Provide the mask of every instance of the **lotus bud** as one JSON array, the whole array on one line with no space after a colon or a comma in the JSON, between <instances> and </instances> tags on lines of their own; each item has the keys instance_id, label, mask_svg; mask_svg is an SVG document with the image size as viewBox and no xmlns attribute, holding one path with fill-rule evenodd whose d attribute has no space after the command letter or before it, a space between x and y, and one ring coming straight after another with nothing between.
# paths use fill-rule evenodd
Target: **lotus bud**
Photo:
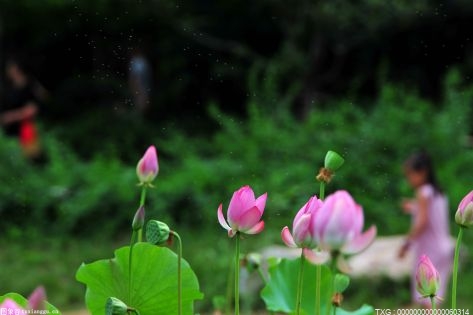
<instances>
[{"instance_id":1,"label":"lotus bud","mask_svg":"<svg viewBox=\"0 0 473 315\"><path fill-rule=\"evenodd\" d=\"M28 299L28 307L34 310L44 310L45 308L46 294L45 290L43 286L39 286L32 292Z\"/></svg>"},{"instance_id":2,"label":"lotus bud","mask_svg":"<svg viewBox=\"0 0 473 315\"><path fill-rule=\"evenodd\" d=\"M243 261L244 265L250 273L260 268L262 262L262 258L261 254L255 253L251 253L246 255Z\"/></svg>"},{"instance_id":3,"label":"lotus bud","mask_svg":"<svg viewBox=\"0 0 473 315\"><path fill-rule=\"evenodd\" d=\"M334 280L335 292L342 293L346 290L349 285L350 281L350 279L347 275L338 273L335 276Z\"/></svg>"},{"instance_id":4,"label":"lotus bud","mask_svg":"<svg viewBox=\"0 0 473 315\"><path fill-rule=\"evenodd\" d=\"M159 171L158 157L155 146L150 146L147 150L143 156L139 161L137 165L136 172L140 182L140 184L145 185L151 185L151 183L156 177Z\"/></svg>"},{"instance_id":5,"label":"lotus bud","mask_svg":"<svg viewBox=\"0 0 473 315\"><path fill-rule=\"evenodd\" d=\"M458 209L456 213L455 218L456 223L463 227L468 228L472 227L473 225L473 191L472 191L466 195L462 200L459 205Z\"/></svg>"},{"instance_id":6,"label":"lotus bud","mask_svg":"<svg viewBox=\"0 0 473 315\"><path fill-rule=\"evenodd\" d=\"M440 277L438 272L430 260L426 255L422 255L418 263L415 276L416 280L416 288L419 293L424 297L431 297L436 296L437 291L439 286Z\"/></svg>"},{"instance_id":7,"label":"lotus bud","mask_svg":"<svg viewBox=\"0 0 473 315\"><path fill-rule=\"evenodd\" d=\"M169 226L165 223L160 221L155 220L151 220L147 223L146 230L146 235L147 241L153 244L157 245L161 245L165 244L168 240L170 236L170 230Z\"/></svg>"},{"instance_id":8,"label":"lotus bud","mask_svg":"<svg viewBox=\"0 0 473 315\"><path fill-rule=\"evenodd\" d=\"M105 307L105 314L108 315L128 315L129 308L128 307L125 303L118 299L114 297L109 297L107 300Z\"/></svg>"},{"instance_id":9,"label":"lotus bud","mask_svg":"<svg viewBox=\"0 0 473 315\"><path fill-rule=\"evenodd\" d=\"M132 227L133 231L137 231L143 228L144 224L145 216L145 210L144 206L140 206L136 212L132 223Z\"/></svg>"},{"instance_id":10,"label":"lotus bud","mask_svg":"<svg viewBox=\"0 0 473 315\"><path fill-rule=\"evenodd\" d=\"M344 159L337 153L333 151L328 151L325 157L324 163L324 167L321 168L316 178L319 182L329 183L331 180L335 171L339 169L343 164L344 163Z\"/></svg>"}]
</instances>

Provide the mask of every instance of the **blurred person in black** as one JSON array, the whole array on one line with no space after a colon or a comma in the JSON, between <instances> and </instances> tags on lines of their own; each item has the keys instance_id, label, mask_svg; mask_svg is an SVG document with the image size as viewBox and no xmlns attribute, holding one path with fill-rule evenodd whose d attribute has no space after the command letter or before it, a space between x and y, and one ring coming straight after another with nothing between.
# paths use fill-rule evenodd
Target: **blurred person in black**
<instances>
[{"instance_id":1,"label":"blurred person in black","mask_svg":"<svg viewBox=\"0 0 473 315\"><path fill-rule=\"evenodd\" d=\"M6 63L6 86L2 103L0 105L0 122L6 135L18 138L19 142L26 157L32 161L40 163L44 161L44 156L42 152L37 132L35 121L37 115L41 104L47 96L47 92L37 80L31 78L24 69L20 62L14 59L9 59Z\"/></svg>"},{"instance_id":2,"label":"blurred person in black","mask_svg":"<svg viewBox=\"0 0 473 315\"><path fill-rule=\"evenodd\" d=\"M150 104L150 100L152 81L151 73L152 71L150 64L148 60L140 49L136 48L133 53L130 60L129 65L129 86L132 97L133 104L139 114L143 115L148 109Z\"/></svg>"}]
</instances>

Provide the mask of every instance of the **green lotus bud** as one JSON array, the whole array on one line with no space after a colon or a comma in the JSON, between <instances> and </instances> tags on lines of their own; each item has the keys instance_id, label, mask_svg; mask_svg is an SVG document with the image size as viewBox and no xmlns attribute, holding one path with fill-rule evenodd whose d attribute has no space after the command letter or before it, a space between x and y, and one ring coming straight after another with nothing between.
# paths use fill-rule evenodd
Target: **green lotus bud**
<instances>
[{"instance_id":1,"label":"green lotus bud","mask_svg":"<svg viewBox=\"0 0 473 315\"><path fill-rule=\"evenodd\" d=\"M251 253L247 255L246 255L244 259L245 266L250 273L256 270L261 267L262 258L261 254L255 253Z\"/></svg>"},{"instance_id":2,"label":"green lotus bud","mask_svg":"<svg viewBox=\"0 0 473 315\"><path fill-rule=\"evenodd\" d=\"M325 156L324 167L328 169L333 172L334 172L340 168L344 163L344 159L337 153L333 151L329 150Z\"/></svg>"},{"instance_id":3,"label":"green lotus bud","mask_svg":"<svg viewBox=\"0 0 473 315\"><path fill-rule=\"evenodd\" d=\"M169 226L165 223L160 221L155 220L151 220L147 223L146 230L146 237L147 241L153 244L160 245L164 244L169 238L170 234L170 230Z\"/></svg>"},{"instance_id":4,"label":"green lotus bud","mask_svg":"<svg viewBox=\"0 0 473 315\"><path fill-rule=\"evenodd\" d=\"M118 299L114 297L109 297L107 300L105 307L105 314L108 315L128 315L129 308L128 307L125 303Z\"/></svg>"},{"instance_id":5,"label":"green lotus bud","mask_svg":"<svg viewBox=\"0 0 473 315\"><path fill-rule=\"evenodd\" d=\"M144 206L140 206L136 212L132 223L132 227L133 231L137 231L143 228L145 217L145 210Z\"/></svg>"},{"instance_id":6,"label":"green lotus bud","mask_svg":"<svg viewBox=\"0 0 473 315\"><path fill-rule=\"evenodd\" d=\"M335 275L334 284L335 288L335 292L342 293L344 292L349 285L350 281L350 279L347 275L338 273L338 274Z\"/></svg>"}]
</instances>

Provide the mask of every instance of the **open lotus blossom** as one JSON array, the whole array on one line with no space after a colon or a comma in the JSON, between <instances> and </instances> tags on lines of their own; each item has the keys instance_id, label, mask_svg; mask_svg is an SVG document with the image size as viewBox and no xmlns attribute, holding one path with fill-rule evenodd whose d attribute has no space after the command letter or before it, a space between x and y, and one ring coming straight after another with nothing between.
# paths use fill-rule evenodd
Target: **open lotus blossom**
<instances>
[{"instance_id":1,"label":"open lotus blossom","mask_svg":"<svg viewBox=\"0 0 473 315\"><path fill-rule=\"evenodd\" d=\"M463 227L464 227L468 228L473 226L473 191L472 191L466 195L462 200L459 205L458 209L456 213L455 218L456 223Z\"/></svg>"},{"instance_id":2,"label":"open lotus blossom","mask_svg":"<svg viewBox=\"0 0 473 315\"><path fill-rule=\"evenodd\" d=\"M315 252L311 250L317 247L317 242L315 236L315 230L313 229L314 219L317 212L321 207L323 203L316 196L312 196L309 200L297 213L293 221L292 234L287 226L282 229L281 236L283 241L288 247L297 248L302 248L305 258L316 264L325 262L328 258L328 253L318 252L320 251Z\"/></svg>"},{"instance_id":3,"label":"open lotus blossom","mask_svg":"<svg viewBox=\"0 0 473 315\"><path fill-rule=\"evenodd\" d=\"M259 234L264 228L264 221L261 220L265 207L267 196L267 192L256 199L253 190L248 186L242 187L233 194L227 213L227 222L224 217L222 210L222 204L219 205L217 214L219 222L223 228L227 229L229 237L233 237L238 232L249 234Z\"/></svg>"},{"instance_id":4,"label":"open lotus blossom","mask_svg":"<svg viewBox=\"0 0 473 315\"><path fill-rule=\"evenodd\" d=\"M137 165L136 172L141 184L150 184L156 177L159 171L158 157L155 146L150 146L147 150L143 156L139 161Z\"/></svg>"},{"instance_id":5,"label":"open lotus blossom","mask_svg":"<svg viewBox=\"0 0 473 315\"><path fill-rule=\"evenodd\" d=\"M364 214L361 206L357 204L348 192L342 190L329 195L324 201L322 206L312 219L315 238L320 248L325 251L332 252L336 251L345 254L355 254L360 252L369 246L376 236L376 226L371 226L366 232L362 233L364 222Z\"/></svg>"},{"instance_id":6,"label":"open lotus blossom","mask_svg":"<svg viewBox=\"0 0 473 315\"><path fill-rule=\"evenodd\" d=\"M440 278L439 274L437 270L432 263L430 259L426 255L422 255L418 263L416 271L416 288L420 295L424 297L434 297L436 294L439 287L440 282Z\"/></svg>"}]
</instances>

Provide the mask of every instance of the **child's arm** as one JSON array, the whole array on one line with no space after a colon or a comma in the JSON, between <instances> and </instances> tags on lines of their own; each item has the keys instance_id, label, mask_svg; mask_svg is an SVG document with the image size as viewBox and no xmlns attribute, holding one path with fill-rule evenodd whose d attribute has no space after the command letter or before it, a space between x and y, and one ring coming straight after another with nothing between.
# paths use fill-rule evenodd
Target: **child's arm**
<instances>
[{"instance_id":1,"label":"child's arm","mask_svg":"<svg viewBox=\"0 0 473 315\"><path fill-rule=\"evenodd\" d=\"M428 217L429 199L424 195L417 193L417 197L418 210L416 219L407 237L408 241L415 239L424 232L425 228L427 227Z\"/></svg>"}]
</instances>

